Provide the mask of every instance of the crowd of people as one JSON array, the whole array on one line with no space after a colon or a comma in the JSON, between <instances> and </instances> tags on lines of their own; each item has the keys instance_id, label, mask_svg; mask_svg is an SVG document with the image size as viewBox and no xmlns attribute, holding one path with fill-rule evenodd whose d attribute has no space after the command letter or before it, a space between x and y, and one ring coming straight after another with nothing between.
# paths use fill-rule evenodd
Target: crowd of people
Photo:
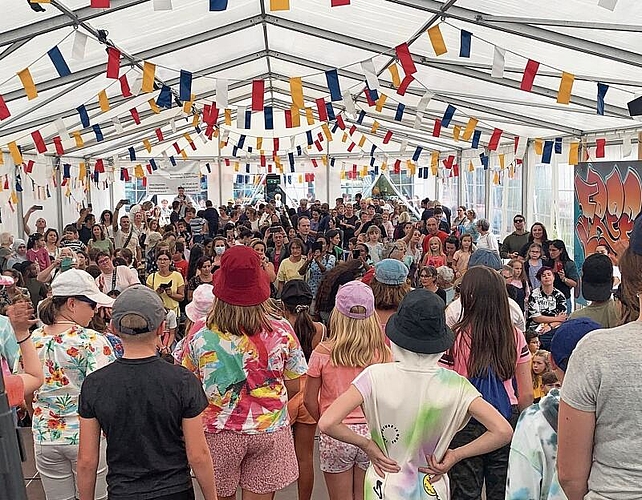
<instances>
[{"instance_id":1,"label":"crowd of people","mask_svg":"<svg viewBox=\"0 0 642 500\"><path fill-rule=\"evenodd\" d=\"M487 499L590 498L632 498L639 489L642 462L618 426L635 431L639 418L634 406L641 389L632 371L639 348L635 339L640 311L642 248L642 218L636 222L629 247L599 248L578 269L563 240L549 238L545 225L535 221L528 231L524 215L513 216L514 231L500 242L474 210L461 206L454 211L435 200L423 199L419 218L398 201L356 196L354 202L338 198L333 205L303 198L295 208L275 203L194 207L181 187L171 205L135 204L125 213L126 199L96 216L88 206L60 234L41 217L30 227L34 206L24 216L25 236L0 233L0 352L9 395L21 424L32 426L37 467L48 500L129 499L193 500L191 472L206 499L233 499L240 487L245 498L261 500L297 480L299 500L311 500L314 483L314 447L317 434L320 466L330 499L478 499L484 490ZM572 310L579 291L590 304ZM603 394L603 383L618 396Z\"/></svg>"}]
</instances>

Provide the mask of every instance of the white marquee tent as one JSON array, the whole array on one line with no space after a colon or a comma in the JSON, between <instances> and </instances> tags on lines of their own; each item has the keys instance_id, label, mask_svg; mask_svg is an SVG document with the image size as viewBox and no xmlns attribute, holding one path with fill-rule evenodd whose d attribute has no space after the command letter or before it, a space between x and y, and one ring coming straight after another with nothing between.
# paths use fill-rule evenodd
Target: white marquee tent
<instances>
[{"instance_id":1,"label":"white marquee tent","mask_svg":"<svg viewBox=\"0 0 642 500\"><path fill-rule=\"evenodd\" d=\"M624 158L642 126L630 114L626 104L636 98L642 84L642 54L639 50L642 27L642 4L634 0L354 0L337 7L332 0L229 0L224 11L209 11L209 0L104 0L110 8L92 8L93 0L49 0L38 13L24 0L9 0L0 37L1 94L7 108L0 123L0 143L4 161L0 168L2 226L15 232L21 228L15 214L36 201L44 206L52 226L74 219L79 204L88 199L105 209L121 191L122 168L134 179L151 163L171 170L170 156L201 161L201 171L208 174L212 198L221 203L230 196L235 172L250 162L253 173L267 173L260 152L273 164L274 137L280 139L276 153L286 173L314 172L318 199L340 196L342 170L394 169L397 160L427 187L423 192L493 210L492 189L518 178L519 200L514 208L539 216L532 173L549 146L561 141L562 152L542 162L555 169L568 164L577 143L583 144L582 156L596 157L595 144L606 138L606 158ZM118 76L126 78L133 95L124 97L120 79L107 78L108 47L121 53ZM327 119L334 138L330 143L316 104L320 98L331 104L337 119ZM191 107L180 101L181 69L192 73ZM220 111L213 140L207 139L206 107L216 104ZM304 107L293 111L292 78L301 77ZM163 86L171 88L170 109L153 109ZM154 89L145 89L144 68L155 64ZM378 88L376 106L366 100L365 81ZM285 112L300 116L300 126L287 127ZM468 125L481 134L477 145L465 132ZM336 71L339 89L331 87L326 73ZM273 109L273 128L266 128L266 108ZM22 72L26 67L34 83L37 98ZM451 155L461 171L458 180L453 178ZM538 63L531 86L524 75ZM403 86L410 81L404 94L390 66L396 69ZM256 80L263 82L262 104L258 99ZM407 42L411 59L397 48ZM105 167L94 179L97 160ZM70 71L54 64L62 58ZM446 53L440 53L439 31ZM199 133L192 115L199 115ZM598 89L609 89L600 100ZM60 58L49 52L57 46Z\"/></svg>"}]
</instances>

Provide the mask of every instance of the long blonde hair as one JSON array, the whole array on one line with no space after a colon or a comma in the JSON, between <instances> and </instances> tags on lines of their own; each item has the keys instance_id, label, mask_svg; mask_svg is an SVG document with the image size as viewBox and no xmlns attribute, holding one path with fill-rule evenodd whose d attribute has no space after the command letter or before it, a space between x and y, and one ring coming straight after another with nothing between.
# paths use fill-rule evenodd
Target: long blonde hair
<instances>
[{"instance_id":1,"label":"long blonde hair","mask_svg":"<svg viewBox=\"0 0 642 500\"><path fill-rule=\"evenodd\" d=\"M346 316L335 308L331 313L330 324L331 361L335 366L356 367L364 368L375 363L391 361L391 353L385 343L378 316L375 312L366 319L355 319ZM352 309L361 308L365 311L361 306L356 306Z\"/></svg>"},{"instance_id":2,"label":"long blonde hair","mask_svg":"<svg viewBox=\"0 0 642 500\"><path fill-rule=\"evenodd\" d=\"M222 301L215 297L213 303L212 308L207 318L207 326L212 330L216 329L222 332L229 333L238 336L246 335L251 336L263 330L271 332L273 330L271 322L274 313L274 309L271 303L267 301L255 306L238 306L229 304Z\"/></svg>"}]
</instances>

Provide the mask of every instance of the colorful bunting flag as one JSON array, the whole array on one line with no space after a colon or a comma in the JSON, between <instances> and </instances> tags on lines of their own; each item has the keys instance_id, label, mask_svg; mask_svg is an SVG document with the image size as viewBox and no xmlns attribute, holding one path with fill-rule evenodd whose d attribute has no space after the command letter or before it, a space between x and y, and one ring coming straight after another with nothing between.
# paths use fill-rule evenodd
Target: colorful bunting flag
<instances>
[{"instance_id":1,"label":"colorful bunting flag","mask_svg":"<svg viewBox=\"0 0 642 500\"><path fill-rule=\"evenodd\" d=\"M124 74L118 78L120 83L121 91L122 96L126 98L131 96L133 95L130 88L127 78L126 74Z\"/></svg>"},{"instance_id":2,"label":"colorful bunting flag","mask_svg":"<svg viewBox=\"0 0 642 500\"><path fill-rule=\"evenodd\" d=\"M101 129L99 124L96 124L92 125L92 128L96 137L96 142L100 142L104 140L104 137Z\"/></svg>"},{"instance_id":3,"label":"colorful bunting flag","mask_svg":"<svg viewBox=\"0 0 642 500\"><path fill-rule=\"evenodd\" d=\"M385 135L383 139L383 144L388 144L390 141L393 135L393 132L389 130L388 130Z\"/></svg>"},{"instance_id":4,"label":"colorful bunting flag","mask_svg":"<svg viewBox=\"0 0 642 500\"><path fill-rule=\"evenodd\" d=\"M98 97L100 108L102 112L106 112L110 110L110 105L106 90L105 91L104 89L99 92Z\"/></svg>"},{"instance_id":5,"label":"colorful bunting flag","mask_svg":"<svg viewBox=\"0 0 642 500\"><path fill-rule=\"evenodd\" d=\"M472 33L465 30L461 30L460 35L460 48L459 57L466 58L470 58L471 48Z\"/></svg>"},{"instance_id":6,"label":"colorful bunting flag","mask_svg":"<svg viewBox=\"0 0 642 500\"><path fill-rule=\"evenodd\" d=\"M216 92L215 101L217 106L222 109L227 108L228 104L228 92L229 88L228 81L225 79L217 78L216 83Z\"/></svg>"},{"instance_id":7,"label":"colorful bunting flag","mask_svg":"<svg viewBox=\"0 0 642 500\"><path fill-rule=\"evenodd\" d=\"M42 154L46 152L47 148L44 140L39 130L34 130L31 134L34 144L38 153Z\"/></svg>"},{"instance_id":8,"label":"colorful bunting flag","mask_svg":"<svg viewBox=\"0 0 642 500\"><path fill-rule=\"evenodd\" d=\"M505 62L505 49L495 45L494 49L493 62L492 64L491 77L496 78L503 78L504 74Z\"/></svg>"},{"instance_id":9,"label":"colorful bunting flag","mask_svg":"<svg viewBox=\"0 0 642 500\"><path fill-rule=\"evenodd\" d=\"M181 69L180 73L179 94L179 98L184 101L190 101L192 96L191 92L192 86L192 73L188 71Z\"/></svg>"},{"instance_id":10,"label":"colorful bunting flag","mask_svg":"<svg viewBox=\"0 0 642 500\"><path fill-rule=\"evenodd\" d=\"M462 137L464 141L469 141L471 138L473 134L478 123L477 119L470 117L465 129Z\"/></svg>"},{"instance_id":11,"label":"colorful bunting flag","mask_svg":"<svg viewBox=\"0 0 642 500\"><path fill-rule=\"evenodd\" d=\"M555 139L554 146L554 150L555 154L560 154L562 153L563 141L562 137L558 137L556 138Z\"/></svg>"},{"instance_id":12,"label":"colorful bunting flag","mask_svg":"<svg viewBox=\"0 0 642 500\"><path fill-rule=\"evenodd\" d=\"M110 8L110 0L91 0L90 5L90 7L95 8Z\"/></svg>"},{"instance_id":13,"label":"colorful bunting flag","mask_svg":"<svg viewBox=\"0 0 642 500\"><path fill-rule=\"evenodd\" d=\"M289 79L290 92L293 105L299 108L304 108L305 106L304 101L302 81L301 77L293 77Z\"/></svg>"},{"instance_id":14,"label":"colorful bunting flag","mask_svg":"<svg viewBox=\"0 0 642 500\"><path fill-rule=\"evenodd\" d=\"M65 154L64 149L62 144L62 140L60 136L55 136L54 138L53 136L53 141L55 149L57 155L61 156Z\"/></svg>"},{"instance_id":15,"label":"colorful bunting flag","mask_svg":"<svg viewBox=\"0 0 642 500\"><path fill-rule=\"evenodd\" d=\"M3 120L11 116L11 114L2 95L0 95L0 120Z\"/></svg>"},{"instance_id":16,"label":"colorful bunting flag","mask_svg":"<svg viewBox=\"0 0 642 500\"><path fill-rule=\"evenodd\" d=\"M88 36L80 30L75 30L73 43L72 50L72 56L71 56L73 60L83 60L85 56L85 52Z\"/></svg>"},{"instance_id":17,"label":"colorful bunting flag","mask_svg":"<svg viewBox=\"0 0 642 500\"><path fill-rule=\"evenodd\" d=\"M472 142L471 143L471 147L476 150L479 146L479 144L481 136L481 132L480 130L476 130L473 134Z\"/></svg>"},{"instance_id":18,"label":"colorful bunting flag","mask_svg":"<svg viewBox=\"0 0 642 500\"><path fill-rule=\"evenodd\" d=\"M332 69L325 72L326 79L327 85L331 95L331 101L338 101L342 99L342 94L339 83L338 71L336 69Z\"/></svg>"},{"instance_id":19,"label":"colorful bunting flag","mask_svg":"<svg viewBox=\"0 0 642 500\"><path fill-rule=\"evenodd\" d=\"M526 66L521 83L520 88L525 91L530 92L533 87L535 77L539 68L539 62L529 59Z\"/></svg>"},{"instance_id":20,"label":"colorful bunting flag","mask_svg":"<svg viewBox=\"0 0 642 500\"><path fill-rule=\"evenodd\" d=\"M172 104L173 96L171 88L167 85L163 85L159 94L156 100L156 104L161 108L170 109Z\"/></svg>"},{"instance_id":21,"label":"colorful bunting flag","mask_svg":"<svg viewBox=\"0 0 642 500\"><path fill-rule=\"evenodd\" d=\"M491 138L488 145L488 149L491 151L496 151L499 145L499 144L503 130L499 129L500 128L495 128L491 136Z\"/></svg>"},{"instance_id":22,"label":"colorful bunting flag","mask_svg":"<svg viewBox=\"0 0 642 500\"><path fill-rule=\"evenodd\" d=\"M440 119L435 119L432 134L433 137L440 137L441 132L442 122Z\"/></svg>"},{"instance_id":23,"label":"colorful bunting flag","mask_svg":"<svg viewBox=\"0 0 642 500\"><path fill-rule=\"evenodd\" d=\"M327 122L328 121L328 117L326 104L324 99L323 98L319 98L315 100L319 117L319 120L323 122Z\"/></svg>"},{"instance_id":24,"label":"colorful bunting flag","mask_svg":"<svg viewBox=\"0 0 642 500\"><path fill-rule=\"evenodd\" d=\"M598 138L597 140L596 138L596 152L595 154L596 158L604 158L605 156L605 151L606 139L602 138Z\"/></svg>"},{"instance_id":25,"label":"colorful bunting flag","mask_svg":"<svg viewBox=\"0 0 642 500\"><path fill-rule=\"evenodd\" d=\"M90 121L85 105L83 104L76 108L80 118L82 124L85 128L90 126Z\"/></svg>"},{"instance_id":26,"label":"colorful bunting flag","mask_svg":"<svg viewBox=\"0 0 642 500\"><path fill-rule=\"evenodd\" d=\"M374 65L374 61L371 59L361 62L361 67L365 77L368 88L375 91L379 89L379 82ZM369 93L366 94L369 96Z\"/></svg>"},{"instance_id":27,"label":"colorful bunting flag","mask_svg":"<svg viewBox=\"0 0 642 500\"><path fill-rule=\"evenodd\" d=\"M396 112L395 117L395 121L402 121L403 115L405 109L405 105L402 103L398 103Z\"/></svg>"},{"instance_id":28,"label":"colorful bunting flag","mask_svg":"<svg viewBox=\"0 0 642 500\"><path fill-rule=\"evenodd\" d=\"M572 89L575 77L574 75L563 71L557 98L557 102L561 104L569 104L571 97Z\"/></svg>"},{"instance_id":29,"label":"colorful bunting flag","mask_svg":"<svg viewBox=\"0 0 642 500\"><path fill-rule=\"evenodd\" d=\"M406 75L414 74L417 70L410 52L408 44L404 42L396 47L395 50L398 59L403 68Z\"/></svg>"},{"instance_id":30,"label":"colorful bunting flag","mask_svg":"<svg viewBox=\"0 0 642 500\"><path fill-rule=\"evenodd\" d=\"M120 64L121 52L114 47L108 47L107 51L108 53L108 57L106 77L112 79L119 79Z\"/></svg>"},{"instance_id":31,"label":"colorful bunting flag","mask_svg":"<svg viewBox=\"0 0 642 500\"><path fill-rule=\"evenodd\" d=\"M149 93L154 91L155 76L156 66L152 62L145 61L143 67L143 75L141 91L145 93Z\"/></svg>"},{"instance_id":32,"label":"colorful bunting flag","mask_svg":"<svg viewBox=\"0 0 642 500\"><path fill-rule=\"evenodd\" d=\"M401 82L400 75L399 76L398 66L394 63L393 63L387 68L391 75L391 79L394 87L397 88L400 86Z\"/></svg>"},{"instance_id":33,"label":"colorful bunting flag","mask_svg":"<svg viewBox=\"0 0 642 500\"><path fill-rule=\"evenodd\" d=\"M570 165L577 165L579 162L579 148L580 144L579 141L574 141L570 143L568 163Z\"/></svg>"},{"instance_id":34,"label":"colorful bunting flag","mask_svg":"<svg viewBox=\"0 0 642 500\"><path fill-rule=\"evenodd\" d=\"M384 106L387 99L387 97L386 95L382 93L379 98L376 102L376 108L375 108L377 112L381 112L382 111Z\"/></svg>"},{"instance_id":35,"label":"colorful bunting flag","mask_svg":"<svg viewBox=\"0 0 642 500\"><path fill-rule=\"evenodd\" d=\"M15 141L13 141L8 143L9 152L10 152L14 165L18 166L18 165L22 164L24 160L23 159L22 154L19 147Z\"/></svg>"},{"instance_id":36,"label":"colorful bunting flag","mask_svg":"<svg viewBox=\"0 0 642 500\"><path fill-rule=\"evenodd\" d=\"M140 117L138 112L136 108L131 108L129 111L135 123L138 125L141 123Z\"/></svg>"},{"instance_id":37,"label":"colorful bunting flag","mask_svg":"<svg viewBox=\"0 0 642 500\"><path fill-rule=\"evenodd\" d=\"M28 100L35 99L38 95L38 93L30 72L28 68L26 68L17 73L26 93Z\"/></svg>"},{"instance_id":38,"label":"colorful bunting flag","mask_svg":"<svg viewBox=\"0 0 642 500\"><path fill-rule=\"evenodd\" d=\"M551 162L553 149L553 145L554 145L553 141L548 140L544 142L544 145L542 155L542 163L546 164L550 164Z\"/></svg>"},{"instance_id":39,"label":"colorful bunting flag","mask_svg":"<svg viewBox=\"0 0 642 500\"><path fill-rule=\"evenodd\" d=\"M273 119L273 107L271 106L266 106L263 113L264 115L264 125L266 130L271 130L274 128Z\"/></svg>"},{"instance_id":40,"label":"colorful bunting flag","mask_svg":"<svg viewBox=\"0 0 642 500\"><path fill-rule=\"evenodd\" d=\"M312 108L307 107L306 109L305 107L305 112L308 126L309 125L313 125L315 122L313 113Z\"/></svg>"},{"instance_id":41,"label":"colorful bunting flag","mask_svg":"<svg viewBox=\"0 0 642 500\"><path fill-rule=\"evenodd\" d=\"M227 9L228 0L210 0L209 3L209 11L223 11Z\"/></svg>"},{"instance_id":42,"label":"colorful bunting flag","mask_svg":"<svg viewBox=\"0 0 642 500\"><path fill-rule=\"evenodd\" d=\"M252 85L252 94L251 107L252 111L262 111L264 106L264 100L265 84L264 80L253 80Z\"/></svg>"},{"instance_id":43,"label":"colorful bunting flag","mask_svg":"<svg viewBox=\"0 0 642 500\"><path fill-rule=\"evenodd\" d=\"M456 109L453 105L448 104L447 108L444 113L443 117L441 121L441 125L445 128L448 128L456 110Z\"/></svg>"},{"instance_id":44,"label":"colorful bunting flag","mask_svg":"<svg viewBox=\"0 0 642 500\"><path fill-rule=\"evenodd\" d=\"M605 115L605 96L609 89L608 85L598 82L597 87L597 115Z\"/></svg>"},{"instance_id":45,"label":"colorful bunting flag","mask_svg":"<svg viewBox=\"0 0 642 500\"><path fill-rule=\"evenodd\" d=\"M60 77L70 76L71 72L59 48L55 46L47 52L48 55Z\"/></svg>"},{"instance_id":46,"label":"colorful bunting flag","mask_svg":"<svg viewBox=\"0 0 642 500\"><path fill-rule=\"evenodd\" d=\"M297 107L293 106L292 106L290 111L291 111L292 128L293 127L299 127L300 125L300 111Z\"/></svg>"},{"instance_id":47,"label":"colorful bunting flag","mask_svg":"<svg viewBox=\"0 0 642 500\"><path fill-rule=\"evenodd\" d=\"M453 128L453 138L455 142L459 142L460 138L461 131L461 127L459 125L455 125Z\"/></svg>"},{"instance_id":48,"label":"colorful bunting flag","mask_svg":"<svg viewBox=\"0 0 642 500\"><path fill-rule=\"evenodd\" d=\"M533 146L534 144L534 150L536 155L540 156L543 154L543 150L544 142L541 138L536 138L534 141Z\"/></svg>"},{"instance_id":49,"label":"colorful bunting flag","mask_svg":"<svg viewBox=\"0 0 642 500\"><path fill-rule=\"evenodd\" d=\"M434 51L437 57L448 52L439 26L440 25L436 25L428 29L428 34Z\"/></svg>"},{"instance_id":50,"label":"colorful bunting flag","mask_svg":"<svg viewBox=\"0 0 642 500\"><path fill-rule=\"evenodd\" d=\"M409 85L411 84L414 79L413 75L411 74L407 74L404 78L400 85L398 86L397 93L402 96L405 95Z\"/></svg>"},{"instance_id":51,"label":"colorful bunting flag","mask_svg":"<svg viewBox=\"0 0 642 500\"><path fill-rule=\"evenodd\" d=\"M84 145L84 141L83 139L80 131L76 131L72 132L72 134L73 138L74 136L76 147L81 149Z\"/></svg>"},{"instance_id":52,"label":"colorful bunting flag","mask_svg":"<svg viewBox=\"0 0 642 500\"><path fill-rule=\"evenodd\" d=\"M290 10L290 7L289 0L270 0L270 10L273 11L285 11Z\"/></svg>"}]
</instances>

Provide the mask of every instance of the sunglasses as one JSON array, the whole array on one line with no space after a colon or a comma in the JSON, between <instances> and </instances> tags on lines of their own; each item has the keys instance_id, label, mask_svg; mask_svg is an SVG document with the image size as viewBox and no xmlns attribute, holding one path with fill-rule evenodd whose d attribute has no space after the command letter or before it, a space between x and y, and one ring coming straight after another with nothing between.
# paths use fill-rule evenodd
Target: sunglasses
<instances>
[{"instance_id":1,"label":"sunglasses","mask_svg":"<svg viewBox=\"0 0 642 500\"><path fill-rule=\"evenodd\" d=\"M523 223L526 221L522 219L517 219L513 221L515 222L513 223Z\"/></svg>"},{"instance_id":2,"label":"sunglasses","mask_svg":"<svg viewBox=\"0 0 642 500\"><path fill-rule=\"evenodd\" d=\"M88 304L92 310L95 310L97 306L97 302L94 301L84 296L75 296L74 299L84 303Z\"/></svg>"}]
</instances>

